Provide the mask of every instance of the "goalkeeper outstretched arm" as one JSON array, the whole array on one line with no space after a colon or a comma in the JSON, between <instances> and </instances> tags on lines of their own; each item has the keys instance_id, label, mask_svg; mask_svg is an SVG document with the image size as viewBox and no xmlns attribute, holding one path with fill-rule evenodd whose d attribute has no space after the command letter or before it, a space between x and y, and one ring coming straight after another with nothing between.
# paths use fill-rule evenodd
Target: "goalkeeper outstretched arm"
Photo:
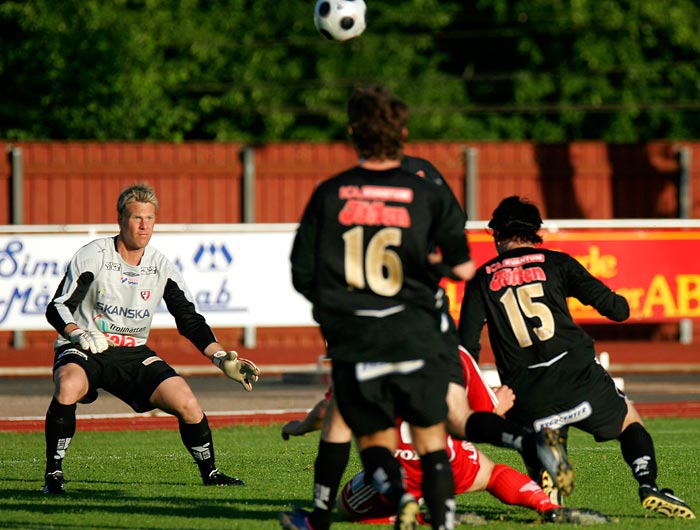
<instances>
[{"instance_id":1,"label":"goalkeeper outstretched arm","mask_svg":"<svg viewBox=\"0 0 700 530\"><path fill-rule=\"evenodd\" d=\"M237 352L232 350L226 350L219 342L215 342L208 345L204 350L204 355L208 358L228 377L241 384L246 391L252 391L252 384L258 380L260 375L260 370L253 362L248 359L240 358Z\"/></svg>"}]
</instances>

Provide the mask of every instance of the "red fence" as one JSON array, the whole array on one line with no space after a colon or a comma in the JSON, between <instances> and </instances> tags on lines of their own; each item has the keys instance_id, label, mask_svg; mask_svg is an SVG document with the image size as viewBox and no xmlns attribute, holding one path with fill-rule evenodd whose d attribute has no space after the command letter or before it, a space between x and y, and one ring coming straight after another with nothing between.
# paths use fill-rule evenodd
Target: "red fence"
<instances>
[{"instance_id":1,"label":"red fence","mask_svg":"<svg viewBox=\"0 0 700 530\"><path fill-rule=\"evenodd\" d=\"M11 144L22 149L24 186L23 224L67 224L110 223L115 221L115 198L121 188L136 181L148 181L156 188L162 205L158 221L166 223L233 223L242 221L242 145L229 143L52 143L30 142ZM462 204L465 200L466 148L473 148L477 154L477 197L472 199L477 205L477 218L486 219L505 194L522 194L539 204L545 217L603 219L626 218L670 218L678 216L679 165L678 150L681 144L662 142L640 145L612 145L596 142L549 145L526 143L410 143L406 153L429 158L444 175ZM320 180L353 164L356 156L348 144L283 143L254 147L255 199L255 222L296 222L314 185ZM0 164L0 223L11 223L11 166L8 156ZM700 142L682 144L696 162L691 168L692 195L690 217L700 217Z\"/></svg>"}]
</instances>

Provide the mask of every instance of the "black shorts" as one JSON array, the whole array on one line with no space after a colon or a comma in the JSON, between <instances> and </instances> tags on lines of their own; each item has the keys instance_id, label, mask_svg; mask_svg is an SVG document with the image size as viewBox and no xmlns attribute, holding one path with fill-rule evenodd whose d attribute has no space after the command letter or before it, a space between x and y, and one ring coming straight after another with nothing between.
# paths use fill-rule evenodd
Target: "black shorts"
<instances>
[{"instance_id":1,"label":"black shorts","mask_svg":"<svg viewBox=\"0 0 700 530\"><path fill-rule=\"evenodd\" d=\"M625 394L619 390L606 370L596 363L591 363L590 367L582 377L585 382L583 391L568 386L566 382L561 382L564 388L570 388L572 399L531 410L527 409L527 402L523 399L518 406L519 397L516 393L516 406L507 413L507 417L524 425L539 430L544 426L558 428L572 426L592 434L598 442L619 438L624 419L627 414L627 404Z\"/></svg>"},{"instance_id":2,"label":"black shorts","mask_svg":"<svg viewBox=\"0 0 700 530\"><path fill-rule=\"evenodd\" d=\"M447 347L448 342L442 329L442 321L440 312L422 307L408 305L398 312L381 317L363 316L318 310L314 310L314 318L318 321L327 344L327 355L333 360L348 362L363 362L369 359L373 360L390 362L437 357L443 354Z\"/></svg>"},{"instance_id":3,"label":"black shorts","mask_svg":"<svg viewBox=\"0 0 700 530\"><path fill-rule=\"evenodd\" d=\"M356 436L369 435L395 426L398 416L416 427L429 427L445 421L447 414L446 395L449 378L447 367L434 361L429 362L419 360L394 363L354 363L334 361L332 365L333 392L340 411L346 422ZM406 373L399 372L403 368Z\"/></svg>"},{"instance_id":4,"label":"black shorts","mask_svg":"<svg viewBox=\"0 0 700 530\"><path fill-rule=\"evenodd\" d=\"M449 378L449 382L454 383L466 388L467 384L465 379L464 368L461 361L459 350L455 348L454 352L446 354L446 361L448 366Z\"/></svg>"},{"instance_id":5,"label":"black shorts","mask_svg":"<svg viewBox=\"0 0 700 530\"><path fill-rule=\"evenodd\" d=\"M86 372L89 384L89 391L79 403L91 403L97 399L99 389L104 389L127 404L136 412L145 412L155 409L150 403L150 397L158 386L168 378L178 376L175 370L146 346L132 347L113 347L99 354L87 354L71 345L58 349L55 356L53 370L70 363L78 364Z\"/></svg>"}]
</instances>

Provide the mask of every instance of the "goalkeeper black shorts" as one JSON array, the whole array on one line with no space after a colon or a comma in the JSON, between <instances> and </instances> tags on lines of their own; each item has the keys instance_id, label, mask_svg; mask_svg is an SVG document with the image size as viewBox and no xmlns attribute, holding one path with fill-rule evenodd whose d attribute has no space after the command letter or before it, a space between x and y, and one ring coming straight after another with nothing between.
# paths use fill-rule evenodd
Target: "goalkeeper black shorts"
<instances>
[{"instance_id":1,"label":"goalkeeper black shorts","mask_svg":"<svg viewBox=\"0 0 700 530\"><path fill-rule=\"evenodd\" d=\"M125 347L112 347L100 354L87 354L71 345L67 345L56 352L54 363L54 372L58 367L71 363L77 364L83 368L88 377L89 389L85 397L79 401L83 403L91 403L97 399L99 389L104 389L128 405L136 412L145 412L155 409L150 403L150 398L154 391L164 380L178 375L176 371L147 346Z\"/></svg>"}]
</instances>

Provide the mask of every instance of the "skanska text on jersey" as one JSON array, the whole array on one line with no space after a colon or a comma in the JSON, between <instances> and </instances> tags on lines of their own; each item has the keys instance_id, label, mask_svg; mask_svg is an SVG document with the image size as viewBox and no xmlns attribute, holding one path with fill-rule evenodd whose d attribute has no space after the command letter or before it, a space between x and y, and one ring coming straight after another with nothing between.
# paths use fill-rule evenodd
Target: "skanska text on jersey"
<instances>
[{"instance_id":1,"label":"skanska text on jersey","mask_svg":"<svg viewBox=\"0 0 700 530\"><path fill-rule=\"evenodd\" d=\"M95 308L102 313L110 315L114 315L131 319L149 319L151 315L149 309L143 309L131 308L108 304L103 303L98 301L95 305Z\"/></svg>"}]
</instances>

